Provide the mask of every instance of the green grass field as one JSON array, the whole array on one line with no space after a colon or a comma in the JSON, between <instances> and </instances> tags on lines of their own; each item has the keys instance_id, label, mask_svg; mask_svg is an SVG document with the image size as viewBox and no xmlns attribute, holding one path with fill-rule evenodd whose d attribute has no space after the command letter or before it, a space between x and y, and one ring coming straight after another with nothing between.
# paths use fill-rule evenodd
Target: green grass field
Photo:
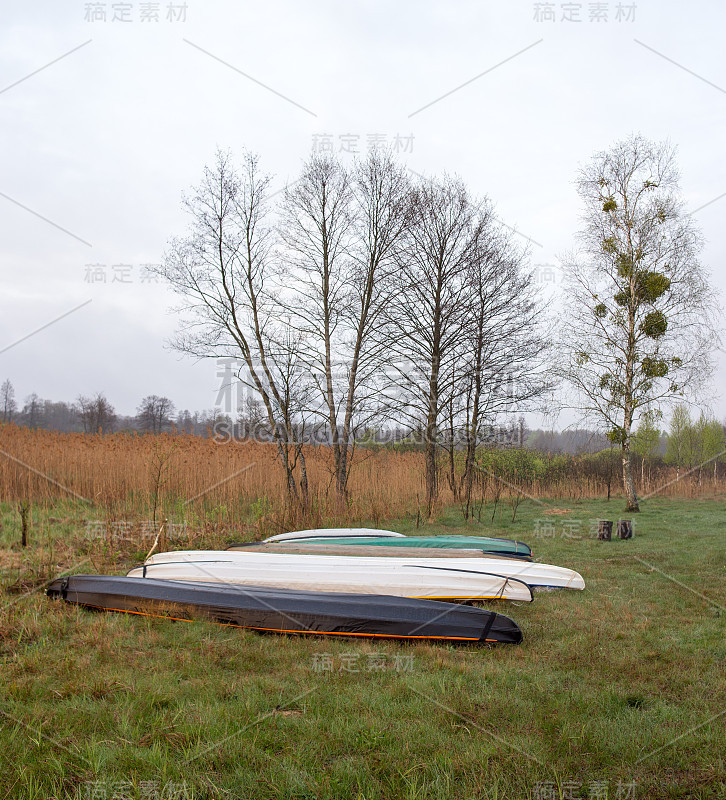
<instances>
[{"instance_id":1,"label":"green grass field","mask_svg":"<svg viewBox=\"0 0 726 800\"><path fill-rule=\"evenodd\" d=\"M564 798L721 800L726 797L726 641L724 625L726 553L726 499L648 500L636 517L634 540L599 542L590 536L590 519L621 517L622 499L609 501L523 503L513 524L509 506L502 506L496 520L464 525L455 508L419 531L512 536L530 543L538 560L576 568L588 582L585 592L539 592L533 604L496 604L497 610L516 619L526 635L522 646L482 648L268 636L208 624L89 612L46 599L38 586L60 572L121 572L144 555L139 545L122 548L83 535L84 509L68 504L33 511L29 547L22 551L17 509L0 505L0 684L0 800L54 798L366 798L479 798L509 800ZM239 537L239 532L208 530L193 546L219 546ZM416 528L410 519L385 525L409 534Z\"/></svg>"}]
</instances>

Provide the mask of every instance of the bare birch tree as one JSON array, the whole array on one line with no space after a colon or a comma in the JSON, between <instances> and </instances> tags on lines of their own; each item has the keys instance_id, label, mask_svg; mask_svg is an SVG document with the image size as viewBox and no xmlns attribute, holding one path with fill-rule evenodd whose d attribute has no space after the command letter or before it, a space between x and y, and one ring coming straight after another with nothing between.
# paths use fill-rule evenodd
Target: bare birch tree
<instances>
[{"instance_id":1,"label":"bare birch tree","mask_svg":"<svg viewBox=\"0 0 726 800\"><path fill-rule=\"evenodd\" d=\"M308 366L318 388L318 403L313 402L312 410L324 419L334 460L334 473L339 491L341 451L338 426L339 400L335 385L340 354L336 346L342 324L342 317L347 289L347 250L352 221L352 194L350 177L346 169L333 157L312 157L304 166L301 177L294 186L286 190L281 213L280 231L284 249L281 256L285 265L285 281L282 292L290 317L306 347Z\"/></svg>"},{"instance_id":2,"label":"bare birch tree","mask_svg":"<svg viewBox=\"0 0 726 800\"><path fill-rule=\"evenodd\" d=\"M335 486L339 501L347 501L347 487L358 428L365 427L378 409L376 394L385 357L385 345L377 334L388 295L387 276L395 266L394 256L407 223L407 181L405 173L386 153L374 152L350 171L333 158L313 157L304 167L301 179L286 193L281 222L281 236L285 244L284 257L291 267L288 300L292 323L307 346L307 361L318 386L318 401L315 406L326 427L325 441L332 449Z\"/></svg>"},{"instance_id":3,"label":"bare birch tree","mask_svg":"<svg viewBox=\"0 0 726 800\"><path fill-rule=\"evenodd\" d=\"M457 373L452 364L460 354L467 321L468 300L467 272L476 251L477 233L477 210L462 182L446 177L442 182L424 179L410 192L410 223L407 228L403 247L399 251L398 268L391 278L395 299L388 310L389 344L394 356L401 396L406 401L406 411L412 427L422 423L425 455L425 498L427 516L432 517L438 492L437 457L441 419Z\"/></svg>"},{"instance_id":4,"label":"bare birch tree","mask_svg":"<svg viewBox=\"0 0 726 800\"><path fill-rule=\"evenodd\" d=\"M286 366L282 350L272 344L280 339L273 327L279 317L272 288L273 269L271 251L274 243L267 198L270 179L260 171L257 157L248 153L244 157L241 172L235 170L230 154L218 152L213 167L206 167L201 184L182 202L191 220L188 235L171 240L158 272L184 301L178 310L182 317L182 328L171 344L180 351L199 358L239 358L243 365L238 376L260 396L285 474L288 499L305 507L308 500L306 479L298 484L296 466L304 461L291 394L292 387L285 385Z\"/></svg>"},{"instance_id":5,"label":"bare birch tree","mask_svg":"<svg viewBox=\"0 0 726 800\"><path fill-rule=\"evenodd\" d=\"M584 207L582 229L578 235L582 249L562 260L568 272L566 314L563 318L562 354L556 370L574 392L572 406L601 423L612 442L620 446L623 482L629 511L640 510L631 469L631 436L640 410L660 407L699 390L712 369L712 353L719 340L714 323L716 308L708 276L698 260L702 244L698 229L683 207L673 147L633 136L596 155L579 174L578 191Z\"/></svg>"},{"instance_id":6,"label":"bare birch tree","mask_svg":"<svg viewBox=\"0 0 726 800\"><path fill-rule=\"evenodd\" d=\"M552 386L547 376L549 344L543 322L543 311L537 295L532 276L525 268L527 254L502 227L494 217L490 205L481 207L477 231L477 246L472 255L467 275L468 293L468 322L465 332L465 347L458 393L465 403L463 425L466 456L461 483L465 517L469 514L476 464L476 451L483 423L492 423L500 414L519 413L526 409Z\"/></svg>"}]
</instances>

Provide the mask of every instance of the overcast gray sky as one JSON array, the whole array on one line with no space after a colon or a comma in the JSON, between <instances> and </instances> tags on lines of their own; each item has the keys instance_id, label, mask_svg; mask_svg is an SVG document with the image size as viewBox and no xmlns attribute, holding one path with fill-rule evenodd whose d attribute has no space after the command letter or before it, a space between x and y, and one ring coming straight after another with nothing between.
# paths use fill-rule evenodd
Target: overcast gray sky
<instances>
[{"instance_id":1,"label":"overcast gray sky","mask_svg":"<svg viewBox=\"0 0 726 800\"><path fill-rule=\"evenodd\" d=\"M455 172L496 204L500 219L530 239L531 261L555 309L558 289L557 255L572 246L579 210L573 182L578 165L632 131L677 144L683 192L708 241L703 256L719 294L726 288L724 220L726 189L722 152L726 124L725 3L712 0L689 5L675 1L539 3L521 0L357 2L279 0L263 3L190 0L185 3L39 1L4 4L0 44L0 131L3 169L0 178L0 379L11 378L20 402L30 391L58 401L103 390L120 413L133 413L143 394L169 395L180 408L201 409L214 405L219 383L215 362L196 364L164 348L175 326L169 293L146 278L143 265L159 261L168 237L185 231L179 196L198 180L217 147L255 150L281 189L316 146L365 151L374 137L398 148L404 163L417 173ZM713 385L713 409L721 419L726 415L726 358L720 357Z\"/></svg>"}]
</instances>

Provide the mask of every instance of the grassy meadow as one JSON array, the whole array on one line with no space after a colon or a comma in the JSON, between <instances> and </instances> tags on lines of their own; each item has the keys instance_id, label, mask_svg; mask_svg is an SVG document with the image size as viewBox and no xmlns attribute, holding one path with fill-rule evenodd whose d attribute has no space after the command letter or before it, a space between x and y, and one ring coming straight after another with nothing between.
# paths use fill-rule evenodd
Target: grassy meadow
<instances>
[{"instance_id":1,"label":"grassy meadow","mask_svg":"<svg viewBox=\"0 0 726 800\"><path fill-rule=\"evenodd\" d=\"M490 800L569 798L717 800L726 797L726 638L724 634L726 501L722 496L691 499L654 498L644 503L631 541L598 542L591 537L591 519L621 517L622 499L524 501L512 523L510 506L502 502L491 520L491 503L479 521L464 523L457 507L443 508L435 524L421 525L418 532L488 534L517 537L533 545L536 559L580 570L588 585L584 592L538 592L534 604L496 604L497 610L515 618L526 635L522 646L484 648L267 636L214 625L84 611L44 597L42 584L62 572L122 572L144 556L147 545L132 531L116 537L113 528L88 524L104 512L74 498L32 504L28 547L21 548L18 503L0 504L0 799L110 798L479 798ZM256 535L260 516L251 508L247 519L221 521L211 510L205 519L199 511L174 532L169 546L217 546ZM407 534L417 529L413 511L384 525Z\"/></svg>"}]
</instances>

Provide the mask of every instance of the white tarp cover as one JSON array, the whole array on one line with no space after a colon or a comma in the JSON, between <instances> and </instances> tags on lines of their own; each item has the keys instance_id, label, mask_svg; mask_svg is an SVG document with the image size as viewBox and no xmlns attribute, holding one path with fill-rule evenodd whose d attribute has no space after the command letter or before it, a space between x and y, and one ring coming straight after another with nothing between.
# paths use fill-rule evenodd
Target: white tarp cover
<instances>
[{"instance_id":1,"label":"white tarp cover","mask_svg":"<svg viewBox=\"0 0 726 800\"><path fill-rule=\"evenodd\" d=\"M532 597L530 587L519 581L485 573L469 574L465 573L451 574L444 571L420 569L413 565L392 565L384 574L375 576L360 565L361 559L352 559L352 563L334 568L317 564L298 565L288 564L269 565L227 562L209 560L162 562L132 569L127 577L187 581L217 582L233 585L259 586L311 591L382 595L438 600L471 599L498 599L530 601Z\"/></svg>"},{"instance_id":2,"label":"white tarp cover","mask_svg":"<svg viewBox=\"0 0 726 800\"><path fill-rule=\"evenodd\" d=\"M189 567L194 564L192 571L198 580L213 580L215 575L225 575L223 579L251 584L323 591L389 594L411 597L454 598L499 596L507 577L534 587L584 588L584 581L578 573L566 568L532 562L521 562L510 559L457 559L329 556L267 553L236 551L172 551L153 555L147 562L147 575L175 579L189 579ZM142 575L142 568L137 568L130 576Z\"/></svg>"}]
</instances>

